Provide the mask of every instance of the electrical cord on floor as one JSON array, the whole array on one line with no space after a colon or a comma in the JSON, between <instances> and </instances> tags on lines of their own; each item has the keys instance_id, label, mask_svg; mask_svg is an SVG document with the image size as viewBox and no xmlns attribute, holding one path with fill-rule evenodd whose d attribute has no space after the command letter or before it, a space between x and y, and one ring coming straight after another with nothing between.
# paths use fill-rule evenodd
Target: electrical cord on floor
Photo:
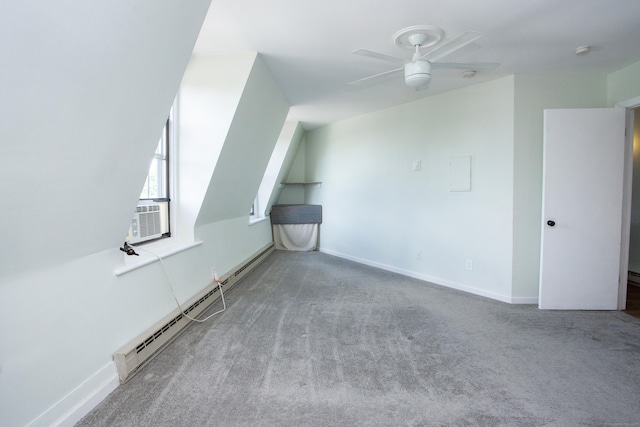
<instances>
[{"instance_id":1,"label":"electrical cord on floor","mask_svg":"<svg viewBox=\"0 0 640 427\"><path fill-rule=\"evenodd\" d=\"M202 323L208 320L214 316L223 312L226 310L226 304L222 288L221 281L214 269L212 273L213 279L218 286L222 300L223 308L211 314L203 319L198 319L191 317L185 313L176 296L171 279L169 275L165 264L162 257L151 251L137 247L137 251L145 252L157 258L161 265L170 288L174 300L182 315L195 322ZM127 252L128 255L139 255L134 252L131 254ZM125 243L125 248L132 248Z\"/></svg>"}]
</instances>

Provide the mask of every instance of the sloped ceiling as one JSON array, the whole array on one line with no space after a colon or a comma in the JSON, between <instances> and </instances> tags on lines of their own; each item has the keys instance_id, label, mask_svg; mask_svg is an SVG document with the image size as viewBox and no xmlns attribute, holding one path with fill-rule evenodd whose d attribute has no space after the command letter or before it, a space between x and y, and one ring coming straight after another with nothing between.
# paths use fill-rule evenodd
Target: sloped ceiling
<instances>
[{"instance_id":1,"label":"sloped ceiling","mask_svg":"<svg viewBox=\"0 0 640 427\"><path fill-rule=\"evenodd\" d=\"M259 51L276 81L292 106L289 120L300 120L307 129L327 123L403 103L416 99L512 74L607 74L640 60L640 0L535 0L518 2L510 0L404 0L381 2L366 0L327 0L320 2L304 2L297 0L275 0L258 2L249 0L219 0L212 3L194 52L198 54L245 51ZM445 30L445 41L467 30L474 30L484 34L481 39L447 57L447 62L498 62L502 65L495 71L478 73L473 79L462 78L462 70L436 70L428 90L416 91L404 86L401 74L379 80L376 85L350 86L350 81L395 68L392 64L351 54L354 49L363 48L408 58L411 52L394 45L392 37L398 30L415 25L435 25ZM584 45L592 46L591 54L576 57L575 48Z\"/></svg>"},{"instance_id":2,"label":"sloped ceiling","mask_svg":"<svg viewBox=\"0 0 640 427\"><path fill-rule=\"evenodd\" d=\"M176 93L209 4L209 0L198 0L183 4L170 0L136 3L124 0L107 2L8 2L0 15L0 51L4 64L0 69L2 100L0 106L3 152L0 173L0 190L3 195L0 255L0 274L7 275L32 268L42 268L121 245L161 130Z\"/></svg>"}]
</instances>

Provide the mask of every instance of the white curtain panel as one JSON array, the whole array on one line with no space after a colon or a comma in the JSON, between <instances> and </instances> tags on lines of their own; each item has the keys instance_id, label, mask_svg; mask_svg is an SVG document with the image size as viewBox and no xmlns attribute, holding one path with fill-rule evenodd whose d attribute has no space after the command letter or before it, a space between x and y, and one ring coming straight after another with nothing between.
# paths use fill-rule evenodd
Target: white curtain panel
<instances>
[{"instance_id":1,"label":"white curtain panel","mask_svg":"<svg viewBox=\"0 0 640 427\"><path fill-rule=\"evenodd\" d=\"M318 224L274 224L273 228L275 245L276 249L295 251L311 251L317 249L318 231Z\"/></svg>"}]
</instances>

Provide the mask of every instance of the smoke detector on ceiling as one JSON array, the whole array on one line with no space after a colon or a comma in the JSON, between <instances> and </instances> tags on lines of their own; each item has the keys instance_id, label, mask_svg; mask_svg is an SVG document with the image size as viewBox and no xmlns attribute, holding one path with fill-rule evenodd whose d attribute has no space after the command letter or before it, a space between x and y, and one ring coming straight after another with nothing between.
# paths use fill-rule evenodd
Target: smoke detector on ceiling
<instances>
[{"instance_id":1,"label":"smoke detector on ceiling","mask_svg":"<svg viewBox=\"0 0 640 427\"><path fill-rule=\"evenodd\" d=\"M469 69L463 71L462 76L465 78L472 78L476 75L477 71L475 70Z\"/></svg>"},{"instance_id":2,"label":"smoke detector on ceiling","mask_svg":"<svg viewBox=\"0 0 640 427\"><path fill-rule=\"evenodd\" d=\"M581 46L577 48L576 49L576 55L581 56L588 54L590 52L591 48L590 46Z\"/></svg>"}]
</instances>

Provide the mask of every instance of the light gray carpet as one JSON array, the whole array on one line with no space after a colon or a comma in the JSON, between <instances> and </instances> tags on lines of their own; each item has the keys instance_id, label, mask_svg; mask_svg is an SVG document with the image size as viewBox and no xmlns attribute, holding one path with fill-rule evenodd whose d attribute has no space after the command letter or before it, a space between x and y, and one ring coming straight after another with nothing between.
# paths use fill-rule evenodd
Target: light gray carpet
<instances>
[{"instance_id":1,"label":"light gray carpet","mask_svg":"<svg viewBox=\"0 0 640 427\"><path fill-rule=\"evenodd\" d=\"M619 312L540 311L534 306L510 305L459 292L315 252L303 253L278 251L227 294L228 310L211 322L193 325L128 383L120 387L78 424L82 426L535 426L640 426L640 320Z\"/></svg>"}]
</instances>

